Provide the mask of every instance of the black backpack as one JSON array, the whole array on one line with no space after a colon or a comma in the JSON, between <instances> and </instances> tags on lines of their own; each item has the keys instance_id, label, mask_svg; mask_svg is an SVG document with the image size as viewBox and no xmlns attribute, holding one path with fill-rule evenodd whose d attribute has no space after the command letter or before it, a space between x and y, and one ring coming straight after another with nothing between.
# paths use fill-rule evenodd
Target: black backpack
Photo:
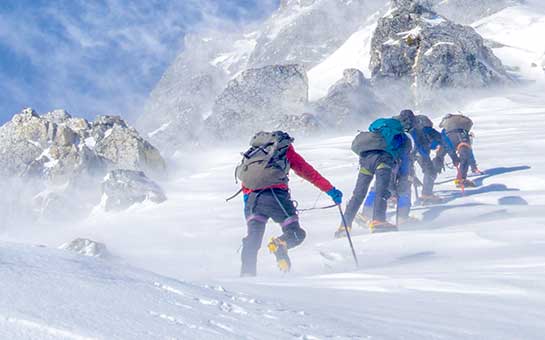
<instances>
[{"instance_id":1,"label":"black backpack","mask_svg":"<svg viewBox=\"0 0 545 340\"><path fill-rule=\"evenodd\" d=\"M250 141L250 148L242 154L243 156L241 163L237 166L235 172L236 178L240 180L246 188L253 190L263 189L274 185L288 183L288 174L290 169L290 165L286 157L289 146L293 143L294 139L286 133L282 131L275 131L273 132L258 132Z\"/></svg>"}]
</instances>

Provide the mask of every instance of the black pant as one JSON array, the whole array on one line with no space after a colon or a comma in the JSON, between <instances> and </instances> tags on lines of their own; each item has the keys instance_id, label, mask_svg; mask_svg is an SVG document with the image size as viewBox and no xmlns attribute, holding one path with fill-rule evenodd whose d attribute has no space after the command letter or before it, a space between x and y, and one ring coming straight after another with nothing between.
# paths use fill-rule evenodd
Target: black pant
<instances>
[{"instance_id":1,"label":"black pant","mask_svg":"<svg viewBox=\"0 0 545 340\"><path fill-rule=\"evenodd\" d=\"M360 158L360 169L356 185L352 196L347 205L345 213L345 218L348 225L351 226L358 210L359 210L367 194L371 182L374 176L376 177L375 186L375 196L373 208L373 220L386 221L386 217L387 201L390 196L389 189L392 173L392 169L394 165L394 159L390 154L384 151L367 151Z\"/></svg>"},{"instance_id":2,"label":"black pant","mask_svg":"<svg viewBox=\"0 0 545 340\"><path fill-rule=\"evenodd\" d=\"M475 161L471 145L471 139L468 131L462 130L456 130L448 133L448 137L454 146L455 146L460 163L459 166L459 179L466 179L470 165L475 164Z\"/></svg>"},{"instance_id":3,"label":"black pant","mask_svg":"<svg viewBox=\"0 0 545 340\"><path fill-rule=\"evenodd\" d=\"M243 244L241 258L242 262L241 275L256 275L257 258L258 252L261 246L267 221L271 219L281 225L283 233L279 238L287 243L288 249L295 247L301 244L306 237L306 233L300 226L295 206L291 200L289 191L280 189L267 189L260 192L254 192L245 197L245 207L244 211L247 224L247 236L242 240Z\"/></svg>"},{"instance_id":4,"label":"black pant","mask_svg":"<svg viewBox=\"0 0 545 340\"><path fill-rule=\"evenodd\" d=\"M423 184L422 195L429 196L433 195L434 184L437 177L437 173L434 165L430 158L421 155L417 155L417 161L422 169L424 177L423 178Z\"/></svg>"}]
</instances>

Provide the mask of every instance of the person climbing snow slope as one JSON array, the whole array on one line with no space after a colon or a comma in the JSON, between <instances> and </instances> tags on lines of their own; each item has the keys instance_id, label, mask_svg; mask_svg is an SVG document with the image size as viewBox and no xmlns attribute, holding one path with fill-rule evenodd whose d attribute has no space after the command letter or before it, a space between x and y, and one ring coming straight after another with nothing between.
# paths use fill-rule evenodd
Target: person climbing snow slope
<instances>
[{"instance_id":1,"label":"person climbing snow slope","mask_svg":"<svg viewBox=\"0 0 545 340\"><path fill-rule=\"evenodd\" d=\"M467 178L470 167L479 172L473 151L471 134L471 130L473 126L473 121L468 117L462 114L448 114L442 120L440 126L443 129L441 133L444 147L438 153L435 162L437 167L443 166L445 154L448 154L453 160L453 162L457 169L457 177L454 182L456 186L463 189L467 187L475 187L475 183Z\"/></svg>"},{"instance_id":2,"label":"person climbing snow slope","mask_svg":"<svg viewBox=\"0 0 545 340\"><path fill-rule=\"evenodd\" d=\"M415 116L413 112L407 109L400 112L400 114L391 118L400 122L403 130L403 134L404 142L397 153L391 173L391 177L388 190L389 202L392 202L396 209L396 224L402 224L408 222L410 219L409 215L411 207L411 186L410 177L412 168L412 160L410 156L412 148L412 143L409 137L405 133L412 129L415 123ZM371 190L365 199L362 211L356 215L356 220L363 225L368 225L374 221L373 212L375 204L376 190L376 184Z\"/></svg>"},{"instance_id":3,"label":"person climbing snow slope","mask_svg":"<svg viewBox=\"0 0 545 340\"><path fill-rule=\"evenodd\" d=\"M242 240L241 269L241 276L255 276L257 272L257 257L263 238L267 221L271 219L280 224L283 232L281 236L272 238L267 247L276 257L278 266L281 271L288 272L291 266L288 250L301 244L306 236L306 232L300 226L296 208L291 198L288 185L288 175L290 168L298 175L328 194L337 205L342 204L342 192L338 190L326 179L322 176L296 152L293 143L294 139L284 132L280 131L272 132L258 132L251 140L249 149L243 154L243 158L236 170L236 177L242 181L242 190L244 194L244 210L247 226L247 236Z\"/></svg>"},{"instance_id":4,"label":"person climbing snow slope","mask_svg":"<svg viewBox=\"0 0 545 340\"><path fill-rule=\"evenodd\" d=\"M366 196L373 178L375 178L375 190L373 194L372 204L373 208L372 217L368 224L371 232L378 232L397 231L397 226L386 221L387 202L390 196L390 184L392 180L392 172L398 163L408 167L407 159L403 160L408 155L405 150L410 143L409 138L405 135L403 126L399 119L387 118L377 120L370 125L369 130L357 135L352 144L352 149L359 157L360 168L356 185L346 209L345 218L350 231L354 219ZM343 237L346 233L342 224L335 233L335 237Z\"/></svg>"},{"instance_id":5,"label":"person climbing snow slope","mask_svg":"<svg viewBox=\"0 0 545 340\"><path fill-rule=\"evenodd\" d=\"M431 150L439 150L441 147L444 148L443 141L441 133L434 128L431 119L425 115L417 115L415 121L413 128L409 131L414 141L414 148L412 154L412 159L421 167L423 175L422 188L422 192L419 198L422 204L434 204L442 202L441 198L437 196L433 192L435 181L439 173L435 166L431 156Z\"/></svg>"}]
</instances>

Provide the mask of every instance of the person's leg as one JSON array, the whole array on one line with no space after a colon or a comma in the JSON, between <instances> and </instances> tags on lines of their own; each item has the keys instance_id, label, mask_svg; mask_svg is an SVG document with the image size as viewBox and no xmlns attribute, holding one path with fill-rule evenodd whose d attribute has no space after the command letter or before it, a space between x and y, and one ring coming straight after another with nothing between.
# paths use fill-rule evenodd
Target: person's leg
<instances>
[{"instance_id":1,"label":"person's leg","mask_svg":"<svg viewBox=\"0 0 545 340\"><path fill-rule=\"evenodd\" d=\"M261 246L266 224L269 217L263 213L260 204L261 204L259 195L255 193L252 193L245 197L245 210L244 208L247 226L247 236L243 238L242 243L241 259L242 263L241 270L241 276L256 276L257 258L258 252Z\"/></svg>"},{"instance_id":2,"label":"person's leg","mask_svg":"<svg viewBox=\"0 0 545 340\"><path fill-rule=\"evenodd\" d=\"M397 213L397 219L398 219L397 223L404 223L409 220L409 216L412 204L411 199L411 185L408 176L404 175L400 175L397 181L398 192Z\"/></svg>"},{"instance_id":3,"label":"person's leg","mask_svg":"<svg viewBox=\"0 0 545 340\"><path fill-rule=\"evenodd\" d=\"M469 147L465 146L461 146L458 150L459 157L460 161L460 175L462 180L468 179L467 178L467 176L471 161L471 150Z\"/></svg>"},{"instance_id":4,"label":"person's leg","mask_svg":"<svg viewBox=\"0 0 545 340\"><path fill-rule=\"evenodd\" d=\"M266 218L262 216L254 216L253 219L247 222L247 236L243 238L242 242L241 261L242 259L241 276L255 276L257 273L257 260L258 252L261 246L266 224Z\"/></svg>"},{"instance_id":5,"label":"person's leg","mask_svg":"<svg viewBox=\"0 0 545 340\"><path fill-rule=\"evenodd\" d=\"M431 159L419 158L418 162L422 169L424 177L423 178L423 184L422 195L425 197L431 197L433 194L433 190L436 178L437 178L437 173Z\"/></svg>"},{"instance_id":6,"label":"person's leg","mask_svg":"<svg viewBox=\"0 0 545 340\"><path fill-rule=\"evenodd\" d=\"M371 220L373 215L374 205L375 200L376 196L375 187L372 187L366 197L363 205L362 212L362 216L367 220Z\"/></svg>"},{"instance_id":7,"label":"person's leg","mask_svg":"<svg viewBox=\"0 0 545 340\"><path fill-rule=\"evenodd\" d=\"M355 217L365 198L374 174L374 159L377 157L372 154L367 154L360 158L360 170L358 176L357 182L353 192L352 196L347 205L345 212L345 219L348 226L351 227Z\"/></svg>"},{"instance_id":8,"label":"person's leg","mask_svg":"<svg viewBox=\"0 0 545 340\"><path fill-rule=\"evenodd\" d=\"M276 239L284 241L288 249L290 249L299 245L303 242L306 236L306 232L300 227L299 220L295 206L292 201L290 193L286 190L277 190L271 190L272 198L275 200L268 204L269 209L268 212L272 219L281 225L283 234Z\"/></svg>"},{"instance_id":9,"label":"person's leg","mask_svg":"<svg viewBox=\"0 0 545 340\"><path fill-rule=\"evenodd\" d=\"M378 164L376 172L375 193L375 198L373 212L373 220L375 221L386 222L386 213L388 202L389 197L390 199L390 186L392 170L392 166L386 162L382 162Z\"/></svg>"}]
</instances>

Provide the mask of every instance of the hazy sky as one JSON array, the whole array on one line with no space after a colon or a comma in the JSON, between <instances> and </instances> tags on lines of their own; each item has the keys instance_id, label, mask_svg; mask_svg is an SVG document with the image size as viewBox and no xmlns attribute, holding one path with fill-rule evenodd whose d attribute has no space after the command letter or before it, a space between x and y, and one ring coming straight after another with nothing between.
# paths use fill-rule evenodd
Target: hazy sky
<instances>
[{"instance_id":1,"label":"hazy sky","mask_svg":"<svg viewBox=\"0 0 545 340\"><path fill-rule=\"evenodd\" d=\"M148 94L181 47L184 33L198 28L211 17L240 22L260 20L278 6L278 0L47 0L0 0L0 122L4 122L24 107L31 106L41 113L62 107L74 114L90 118L97 114L119 114L133 119Z\"/></svg>"}]
</instances>

